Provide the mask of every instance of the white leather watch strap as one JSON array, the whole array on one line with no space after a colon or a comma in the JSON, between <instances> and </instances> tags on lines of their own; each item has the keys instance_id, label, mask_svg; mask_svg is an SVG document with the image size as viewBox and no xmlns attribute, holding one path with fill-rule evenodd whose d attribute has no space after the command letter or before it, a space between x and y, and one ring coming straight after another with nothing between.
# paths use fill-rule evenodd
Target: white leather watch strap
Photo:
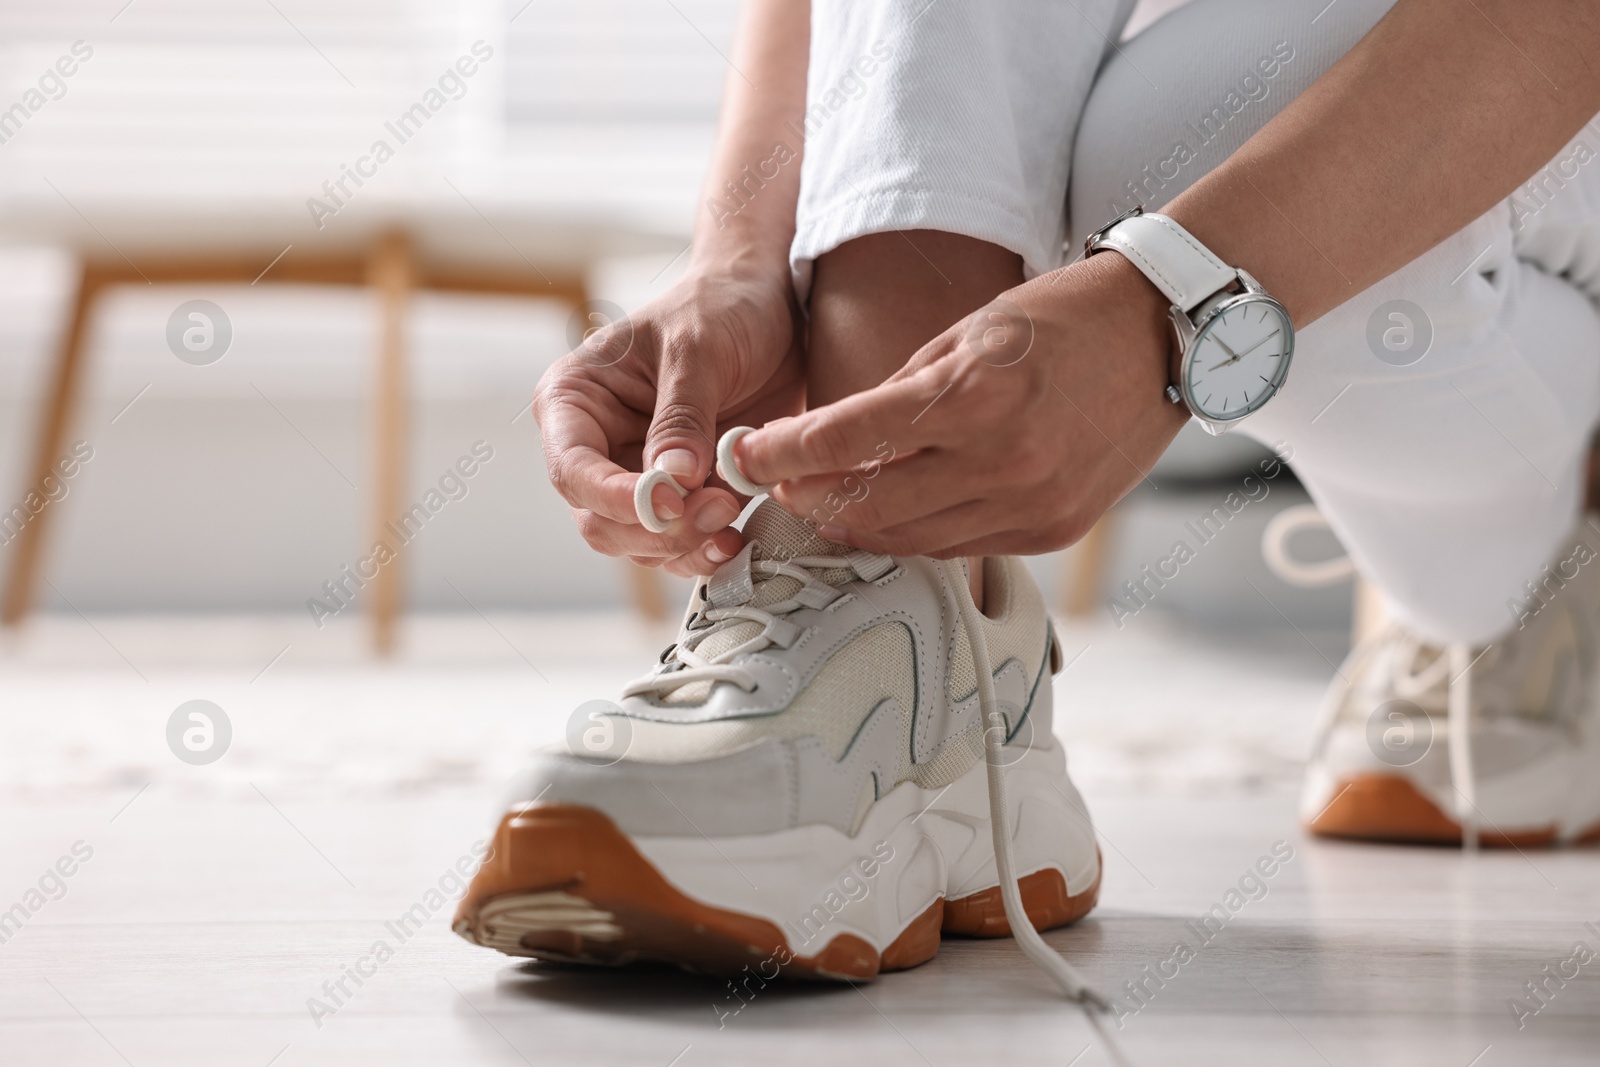
<instances>
[{"instance_id":1,"label":"white leather watch strap","mask_svg":"<svg viewBox=\"0 0 1600 1067\"><path fill-rule=\"evenodd\" d=\"M1188 313L1211 296L1235 283L1238 272L1221 261L1179 224L1161 214L1145 213L1124 219L1099 238L1097 248L1116 250L1132 262L1178 307Z\"/></svg>"}]
</instances>

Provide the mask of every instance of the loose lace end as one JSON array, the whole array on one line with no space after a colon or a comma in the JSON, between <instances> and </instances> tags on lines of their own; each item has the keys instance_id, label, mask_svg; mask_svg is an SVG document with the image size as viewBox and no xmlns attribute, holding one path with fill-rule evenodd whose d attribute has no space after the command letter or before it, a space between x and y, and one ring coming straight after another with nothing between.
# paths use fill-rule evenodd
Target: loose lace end
<instances>
[{"instance_id":1,"label":"loose lace end","mask_svg":"<svg viewBox=\"0 0 1600 1067\"><path fill-rule=\"evenodd\" d=\"M689 494L667 471L652 469L644 472L634 487L634 510L641 524L650 532L659 534L667 531L669 522L656 515L651 497L652 490L658 485L666 485L682 499ZM717 445L717 471L726 482L737 491L751 498L767 494L774 486L754 484L739 469L732 450L739 440L757 428L742 426L733 428L724 433Z\"/></svg>"},{"instance_id":2,"label":"loose lace end","mask_svg":"<svg viewBox=\"0 0 1600 1067\"><path fill-rule=\"evenodd\" d=\"M655 512L651 493L657 485L667 485L680 499L689 495L667 471L653 468L642 474L634 489L634 505L636 514L643 526L652 533L666 533L670 521L662 519Z\"/></svg>"},{"instance_id":3,"label":"loose lace end","mask_svg":"<svg viewBox=\"0 0 1600 1067\"><path fill-rule=\"evenodd\" d=\"M755 497L769 493L773 486L757 484L748 479L739 468L733 452L735 446L743 437L755 431L756 427L740 426L727 430L718 441L717 450L717 469L722 478L733 488L746 496Z\"/></svg>"},{"instance_id":4,"label":"loose lace end","mask_svg":"<svg viewBox=\"0 0 1600 1067\"><path fill-rule=\"evenodd\" d=\"M987 729L983 731L993 845L1004 911L1014 939L1030 961L1058 987L1065 997L1106 1013L1112 1010L1111 1004L1078 970L1045 943L1027 915L1016 874L1010 831L1008 800L1001 747L1005 738L1005 723L996 699L989 652L977 606L969 595L967 577L960 560L942 562L941 566L954 590L969 645L977 682L980 714Z\"/></svg>"}]
</instances>

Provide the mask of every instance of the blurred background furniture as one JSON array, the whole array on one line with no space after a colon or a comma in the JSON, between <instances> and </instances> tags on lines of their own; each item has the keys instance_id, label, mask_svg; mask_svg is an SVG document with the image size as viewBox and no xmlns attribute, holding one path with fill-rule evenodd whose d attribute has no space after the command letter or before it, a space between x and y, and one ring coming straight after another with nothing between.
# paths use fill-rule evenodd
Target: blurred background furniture
<instances>
[{"instance_id":1,"label":"blurred background furniture","mask_svg":"<svg viewBox=\"0 0 1600 1067\"><path fill-rule=\"evenodd\" d=\"M276 284L370 286L378 299L380 319L372 388L373 436L368 480L372 535L383 538L385 526L405 512L404 468L408 431L407 319L416 289L531 295L567 300L575 309L585 301L582 280L558 273L554 280L543 272L503 261L506 256L463 255L459 242L419 245L409 230L393 229L372 234L364 251L320 248L295 260L289 247L265 267L258 267L265 253L248 237L207 230L216 248L176 249L170 241L151 251L128 241L138 260L88 247L78 251L80 273L38 421L28 486L40 485L70 448L69 435L77 410L86 347L97 302L105 290L118 284L193 285L259 284L270 272ZM47 506L18 532L10 562L0 622L18 625L29 610L39 578L40 562L55 509ZM384 654L392 650L395 618L400 606L401 556L376 572L367 595L372 611L375 647ZM107 225L128 224L129 216L112 209L102 213ZM439 218L420 229L447 228ZM152 226L148 216L134 225Z\"/></svg>"},{"instance_id":2,"label":"blurred background furniture","mask_svg":"<svg viewBox=\"0 0 1600 1067\"><path fill-rule=\"evenodd\" d=\"M479 441L495 456L352 608L372 612L377 647L391 647L398 610L480 612L633 606L641 617L666 617L682 583L592 554L547 482L526 400L544 367L571 347L573 304L590 297L631 309L672 284L684 263L731 43L737 0L470 1L445 7L411 1L223 6L192 0L113 6L69 0L51 5L0 4L0 107L16 100L79 39L94 53L0 148L0 511L12 507L73 441L86 441L95 457L17 537L0 537L5 619L16 622L31 605L58 612L302 612L370 548L374 530L422 498ZM1142 564L1170 549L1173 530L1238 480L1260 453L1249 441L1186 431L1156 471L1080 545L1033 562L1070 614L1096 618ZM1267 580L1255 546L1271 510L1305 498L1288 482L1161 599L1162 607L1208 619L1274 617L1237 572ZM232 347L217 363L193 367L167 349L168 318L194 298L215 301L232 321ZM492 52L404 145L387 130L478 43ZM396 153L319 223L308 207L383 137ZM1298 620L1348 614L1335 595L1273 587L1276 604ZM1135 28L1171 3L1141 4Z\"/></svg>"},{"instance_id":3,"label":"blurred background furniture","mask_svg":"<svg viewBox=\"0 0 1600 1067\"><path fill-rule=\"evenodd\" d=\"M617 289L594 295L631 306L649 293L628 291L627 266L642 255L663 285L687 244L696 190L715 117L734 2L501 5L481 2L452 5L380 4L382 18L294 3L227 9L187 1L107 14L89 3L0 7L6 68L33 76L72 48L88 53L62 92L10 133L0 185L0 231L14 276L41 273L61 331L40 330L38 295L13 292L27 322L12 328L3 369L23 431L0 443L22 496L68 448L108 401L126 440L139 412L198 398L270 406L349 488L361 484L367 515L329 573L416 498L408 490L439 475L407 458L408 411L446 397L414 393L431 375L405 356L422 291L540 298L554 304L532 331L501 303L493 339L458 329L453 374L479 373L479 397L491 392L477 363L512 363L517 403L524 404L540 369L568 347L567 318L596 278ZM69 604L202 606L170 585L199 542L231 539L227 524L262 508L229 507L199 485L165 512L171 549L120 560L86 559L70 529L54 553L55 529L99 495L120 529L158 518L128 499L112 499L91 464L74 500L49 505L7 542L4 621L19 622L42 587ZM271 391L258 379L299 361L276 353L231 379L227 367L265 356L250 302L266 285L367 286L377 298L364 347L375 358L362 370L318 335L328 305L302 307L276 340L308 348L310 380ZM173 307L201 293L236 312L234 352L216 367L182 367L162 350L163 328L120 336L133 305ZM342 447L293 410L301 399L324 403L355 384L368 402L365 461L329 458ZM427 577L415 594L420 603L513 603L492 579ZM379 648L390 647L401 569L387 566L363 596L373 612ZM647 613L660 613L665 598L651 575L626 574L623 592ZM395 153L355 186L347 171L382 138ZM492 420L467 415L485 441L501 435L513 414L499 411ZM394 127L416 102L441 104L418 129ZM455 301L423 310L483 319L484 304ZM229 483L260 488L251 460L238 455ZM212 573L204 586L237 605L240 583ZM279 593L244 595L262 608L287 606ZM82 36L84 24L105 26L92 42ZM211 440L224 452L239 439Z\"/></svg>"}]
</instances>

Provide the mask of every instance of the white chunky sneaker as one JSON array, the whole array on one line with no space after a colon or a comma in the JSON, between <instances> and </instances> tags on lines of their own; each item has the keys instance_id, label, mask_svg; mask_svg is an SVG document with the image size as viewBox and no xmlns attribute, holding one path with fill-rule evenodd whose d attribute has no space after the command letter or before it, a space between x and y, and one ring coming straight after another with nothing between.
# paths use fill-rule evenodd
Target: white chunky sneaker
<instances>
[{"instance_id":1,"label":"white chunky sneaker","mask_svg":"<svg viewBox=\"0 0 1600 1067\"><path fill-rule=\"evenodd\" d=\"M1594 841L1600 834L1600 555L1594 529L1580 522L1558 556L1508 607L1517 627L1488 646L1429 646L1388 618L1349 655L1327 698L1302 797L1302 818L1310 831L1327 836L1387 841L1529 846Z\"/></svg>"},{"instance_id":2,"label":"white chunky sneaker","mask_svg":"<svg viewBox=\"0 0 1600 1067\"><path fill-rule=\"evenodd\" d=\"M1101 873L1094 831L1051 728L1051 675L1060 658L1039 591L1017 559L991 559L986 570L988 616L975 611L960 565L868 554L829 541L767 500L745 525L746 550L698 585L677 642L569 747L540 754L515 783L489 855L460 904L453 927L464 938L511 955L614 964L654 960L712 973L793 974L858 979L922 963L937 953L941 932L1000 937L1023 907L1034 929L1074 922L1094 907ZM1029 928L1022 946L1070 995L1094 997ZM980 706L991 707L1004 727L985 731ZM992 692L980 692L981 662L991 664ZM962 618L982 619L972 642ZM989 819L1004 809L999 836Z\"/></svg>"}]
</instances>

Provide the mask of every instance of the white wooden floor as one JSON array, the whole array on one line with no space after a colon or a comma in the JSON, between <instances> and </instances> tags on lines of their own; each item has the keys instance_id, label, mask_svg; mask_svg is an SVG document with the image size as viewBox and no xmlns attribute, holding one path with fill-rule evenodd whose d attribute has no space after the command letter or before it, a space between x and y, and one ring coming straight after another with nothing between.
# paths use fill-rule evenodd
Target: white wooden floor
<instances>
[{"instance_id":1,"label":"white wooden floor","mask_svg":"<svg viewBox=\"0 0 1600 1067\"><path fill-rule=\"evenodd\" d=\"M1081 925L1048 936L1126 1009L1098 1035L1078 1010L1057 1000L1010 942L948 942L932 964L864 986L772 985L744 1004L717 981L670 973L620 973L515 963L449 934L447 905L403 944L385 924L419 902L490 824L495 783L480 774L363 786L360 775L318 791L302 777L329 749L450 753L454 721L470 733L479 671L455 675L463 704L383 720L350 714L372 737L353 737L330 710L320 726L303 705L345 699L360 672L313 664L286 671L261 707L235 716L237 750L207 769L153 757L172 692L232 700L217 668L204 677L146 654L134 636L98 622L149 681L114 660L90 669L24 649L0 670L0 720L9 768L26 768L18 733L41 744L33 756L67 777L65 789L35 775L26 788L0 788L0 909L10 908L78 841L93 853L0 949L0 1064L168 1065L465 1064L934 1064L1169 1064L1496 1065L1600 1062L1600 925L1600 857L1596 852L1462 855L1457 852L1309 842L1296 831L1292 790L1279 774L1254 787L1083 774L1107 863L1101 906ZM1219 903L1279 840L1295 854L1207 945L1187 923ZM1507 1001L1528 996L1523 984L1566 966L1580 940L1597 954L1520 1029ZM381 939L398 947L320 1026L308 1007ZM1180 940L1196 953L1135 1012L1125 986L1164 964ZM1311 655L1280 671L1284 693L1313 696L1325 665ZM399 666L366 688L438 695ZM118 734L116 703L159 705L128 735ZM1159 682L1139 676L1125 682L1130 707L1147 703ZM46 729L38 717L68 717L78 729ZM263 664L281 642L265 633ZM578 667L557 663L551 685ZM235 758L248 773L221 777ZM528 636L502 621L509 641ZM295 728L270 734L274 717Z\"/></svg>"}]
</instances>

